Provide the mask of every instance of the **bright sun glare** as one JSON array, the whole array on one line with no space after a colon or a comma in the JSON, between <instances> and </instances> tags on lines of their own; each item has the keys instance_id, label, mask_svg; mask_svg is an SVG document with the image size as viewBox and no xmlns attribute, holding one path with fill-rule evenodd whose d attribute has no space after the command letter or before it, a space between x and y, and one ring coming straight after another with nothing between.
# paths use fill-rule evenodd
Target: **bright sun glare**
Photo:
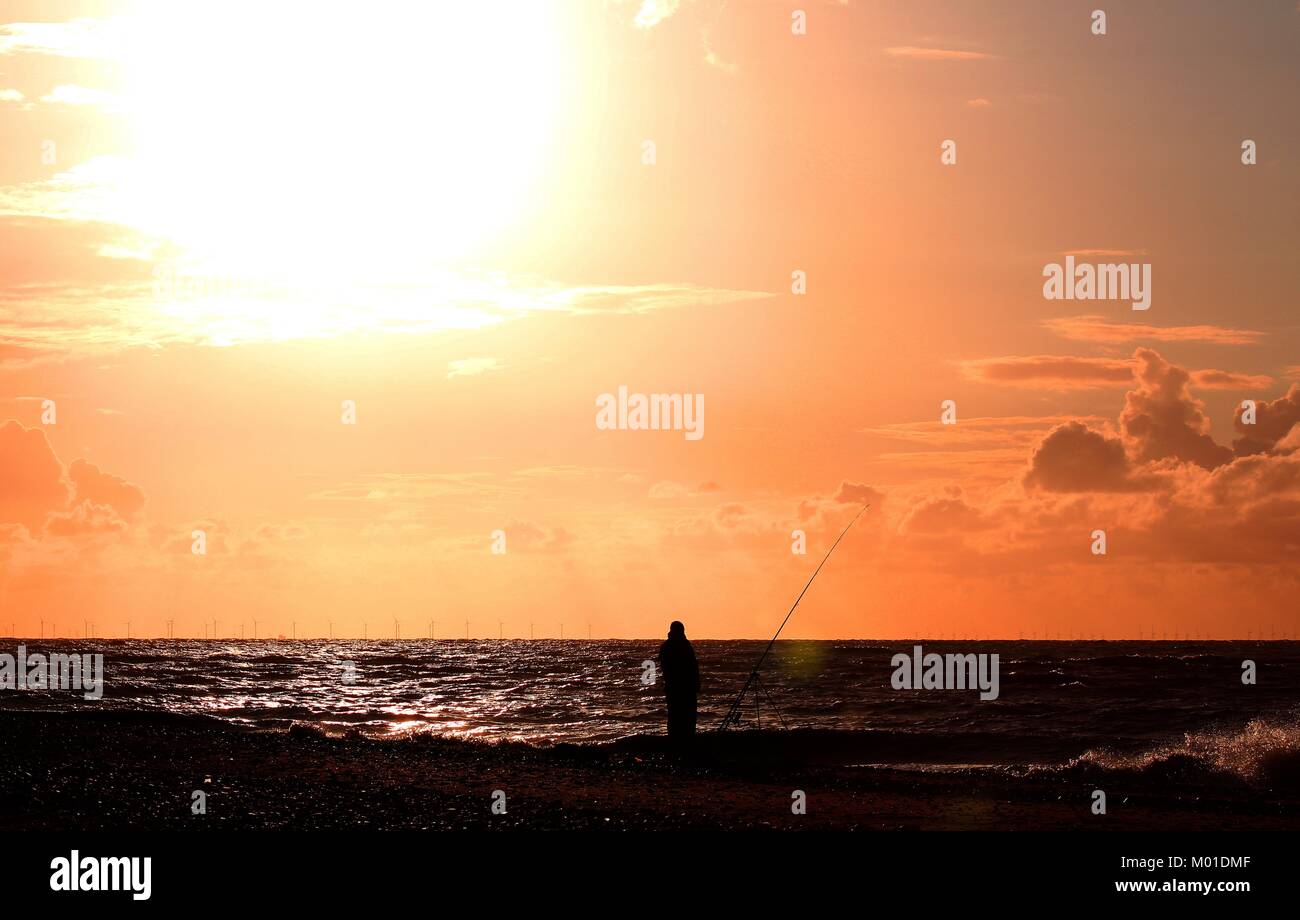
<instances>
[{"instance_id":1,"label":"bright sun glare","mask_svg":"<svg viewBox=\"0 0 1300 920\"><path fill-rule=\"evenodd\" d=\"M268 278L338 277L367 283L422 276L426 268L450 261L506 224L519 210L538 174L556 105L561 43L542 3L477 1L452 4L373 2L356 9L326 2L178 3L163 1L138 4L125 32L128 75L125 105L132 118L135 150L123 199L132 212L130 223L175 243L197 260Z\"/></svg>"}]
</instances>

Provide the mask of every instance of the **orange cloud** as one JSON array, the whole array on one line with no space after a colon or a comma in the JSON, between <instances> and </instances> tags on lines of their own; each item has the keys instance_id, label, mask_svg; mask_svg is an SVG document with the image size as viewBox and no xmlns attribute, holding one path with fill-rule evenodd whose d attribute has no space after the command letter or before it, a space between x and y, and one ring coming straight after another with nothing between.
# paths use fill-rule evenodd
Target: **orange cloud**
<instances>
[{"instance_id":1,"label":"orange cloud","mask_svg":"<svg viewBox=\"0 0 1300 920\"><path fill-rule=\"evenodd\" d=\"M95 465L78 458L69 466L68 475L75 488L74 503L90 502L109 507L122 518L129 519L139 512L145 503L145 494L139 487L119 477L101 472Z\"/></svg>"},{"instance_id":2,"label":"orange cloud","mask_svg":"<svg viewBox=\"0 0 1300 920\"><path fill-rule=\"evenodd\" d=\"M1256 375L1212 369L1193 371L1191 375L1191 386L1201 389L1240 390L1260 390L1269 388L1275 383L1274 378L1267 375Z\"/></svg>"},{"instance_id":3,"label":"orange cloud","mask_svg":"<svg viewBox=\"0 0 1300 920\"><path fill-rule=\"evenodd\" d=\"M506 535L508 551L539 552L551 552L561 550L573 542L574 535L562 527L548 527L528 521L509 520L503 529Z\"/></svg>"},{"instance_id":4,"label":"orange cloud","mask_svg":"<svg viewBox=\"0 0 1300 920\"><path fill-rule=\"evenodd\" d=\"M970 506L961 497L937 497L922 501L911 509L900 528L901 532L933 534L961 531L970 531L986 529L994 525L982 512Z\"/></svg>"},{"instance_id":5,"label":"orange cloud","mask_svg":"<svg viewBox=\"0 0 1300 920\"><path fill-rule=\"evenodd\" d=\"M1110 492L1131 491L1142 486L1132 479L1132 473L1122 439L1105 436L1077 422L1069 422L1054 429L1033 452L1025 479L1026 486L1053 492Z\"/></svg>"},{"instance_id":6,"label":"orange cloud","mask_svg":"<svg viewBox=\"0 0 1300 920\"><path fill-rule=\"evenodd\" d=\"M33 538L43 533L58 538L124 531L130 519L144 506L145 496L140 488L118 477L101 472L95 465L80 459L74 461L66 473L41 429L28 429L12 419L0 427L0 524L20 524Z\"/></svg>"},{"instance_id":7,"label":"orange cloud","mask_svg":"<svg viewBox=\"0 0 1300 920\"><path fill-rule=\"evenodd\" d=\"M1111 321L1101 316L1090 315L1055 318L1042 321L1042 326L1066 339L1107 344L1118 344L1136 341L1185 342L1202 342L1212 344L1236 345L1253 344L1264 336L1264 332L1207 325L1161 327L1142 323L1123 323Z\"/></svg>"},{"instance_id":8,"label":"orange cloud","mask_svg":"<svg viewBox=\"0 0 1300 920\"><path fill-rule=\"evenodd\" d=\"M40 428L27 429L17 421L11 420L0 426L0 523L19 523L32 533L39 532L48 513L63 508L68 503L69 491L62 467Z\"/></svg>"},{"instance_id":9,"label":"orange cloud","mask_svg":"<svg viewBox=\"0 0 1300 920\"><path fill-rule=\"evenodd\" d=\"M1209 469L1231 460L1232 451L1218 444L1209 436L1210 422L1204 411L1204 404L1190 396L1189 385L1192 376L1185 370L1169 363L1153 350L1140 347L1134 354L1138 387L1126 395L1125 407L1120 417L1120 427L1130 456L1140 463L1170 458L1192 462Z\"/></svg>"},{"instance_id":10,"label":"orange cloud","mask_svg":"<svg viewBox=\"0 0 1300 920\"><path fill-rule=\"evenodd\" d=\"M48 514L43 531L54 536L71 537L124 531L128 525L111 506L97 504L88 500L77 504L69 511L55 511Z\"/></svg>"},{"instance_id":11,"label":"orange cloud","mask_svg":"<svg viewBox=\"0 0 1300 920\"><path fill-rule=\"evenodd\" d=\"M911 46L895 46L885 48L885 53L890 56L916 60L937 61L967 61L988 60L996 57L985 53L948 49Z\"/></svg>"},{"instance_id":12,"label":"orange cloud","mask_svg":"<svg viewBox=\"0 0 1300 920\"><path fill-rule=\"evenodd\" d=\"M1300 421L1300 384L1293 384L1287 394L1275 400L1258 402L1256 409L1256 424L1246 425L1242 423L1243 408L1239 406L1234 415L1234 427L1240 436L1233 442L1233 450L1236 455L1243 456L1267 452L1276 448L1282 441L1295 433L1296 426Z\"/></svg>"},{"instance_id":13,"label":"orange cloud","mask_svg":"<svg viewBox=\"0 0 1300 920\"><path fill-rule=\"evenodd\" d=\"M1126 386L1133 381L1133 369L1130 361L1105 358L1040 355L1036 356L1013 356L966 361L960 364L961 371L970 379L981 382L1002 385L1030 385L1058 390L1066 390Z\"/></svg>"}]
</instances>

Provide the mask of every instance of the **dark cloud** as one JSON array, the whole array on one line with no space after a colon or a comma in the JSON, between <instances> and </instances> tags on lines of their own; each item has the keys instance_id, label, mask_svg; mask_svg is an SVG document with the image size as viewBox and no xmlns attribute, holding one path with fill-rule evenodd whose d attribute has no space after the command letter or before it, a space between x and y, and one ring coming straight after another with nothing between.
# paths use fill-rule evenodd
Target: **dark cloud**
<instances>
[{"instance_id":1,"label":"dark cloud","mask_svg":"<svg viewBox=\"0 0 1300 920\"><path fill-rule=\"evenodd\" d=\"M1138 464L1173 458L1212 469L1232 459L1232 451L1214 441L1209 435L1210 421L1204 411L1204 404L1190 395L1190 375L1186 370L1168 362L1154 350L1141 347L1134 352L1136 387L1128 392L1120 419L1122 438L1130 458Z\"/></svg>"},{"instance_id":2,"label":"dark cloud","mask_svg":"<svg viewBox=\"0 0 1300 920\"><path fill-rule=\"evenodd\" d=\"M883 493L865 484L844 480L840 485L834 499L836 502L861 505L862 504L869 504L878 509L883 503L885 497Z\"/></svg>"},{"instance_id":3,"label":"dark cloud","mask_svg":"<svg viewBox=\"0 0 1300 920\"><path fill-rule=\"evenodd\" d=\"M1068 422L1054 428L1035 449L1030 460L1030 468L1024 480L1026 486L1052 492L1109 492L1132 491L1142 487L1134 478L1122 441L1091 429L1079 422Z\"/></svg>"},{"instance_id":4,"label":"dark cloud","mask_svg":"<svg viewBox=\"0 0 1300 920\"><path fill-rule=\"evenodd\" d=\"M1234 419L1234 428L1241 435L1233 442L1233 451L1238 457L1272 451L1291 431L1300 420L1300 384L1293 384L1286 395L1271 401L1258 401L1256 408L1256 424L1245 426L1242 422L1242 408L1238 407Z\"/></svg>"}]
</instances>

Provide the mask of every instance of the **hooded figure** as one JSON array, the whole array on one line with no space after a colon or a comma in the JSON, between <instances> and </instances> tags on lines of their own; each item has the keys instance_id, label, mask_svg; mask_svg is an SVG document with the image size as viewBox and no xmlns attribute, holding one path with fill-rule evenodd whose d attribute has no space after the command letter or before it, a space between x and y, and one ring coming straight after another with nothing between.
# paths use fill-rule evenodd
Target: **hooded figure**
<instances>
[{"instance_id":1,"label":"hooded figure","mask_svg":"<svg viewBox=\"0 0 1300 920\"><path fill-rule=\"evenodd\" d=\"M697 697L699 689L699 670L693 648L685 633L684 626L680 621L673 621L670 626L667 640L660 646L659 657L663 675L668 717L668 734L671 740L689 740L695 734L697 718Z\"/></svg>"}]
</instances>

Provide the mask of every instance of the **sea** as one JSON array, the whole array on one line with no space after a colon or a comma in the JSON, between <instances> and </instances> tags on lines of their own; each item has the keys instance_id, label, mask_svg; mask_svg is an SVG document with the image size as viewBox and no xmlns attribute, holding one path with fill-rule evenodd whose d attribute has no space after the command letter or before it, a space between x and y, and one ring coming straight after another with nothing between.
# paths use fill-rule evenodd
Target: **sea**
<instances>
[{"instance_id":1,"label":"sea","mask_svg":"<svg viewBox=\"0 0 1300 920\"><path fill-rule=\"evenodd\" d=\"M811 730L808 735L870 733L874 751L897 751L896 761L913 761L936 770L945 766L1066 764L1088 759L1104 766L1140 766L1174 757L1191 758L1211 769L1249 777L1280 757L1295 759L1300 749L1300 641L967 641L919 640L777 641L743 703L741 728ZM488 742L598 744L665 731L662 685L652 665L660 640L182 640L0 640L0 653L14 654L20 641L28 653L102 654L105 669L102 700L72 690L0 689L0 710L75 711L107 710L204 715L266 731L304 726L329 734L392 737L423 733ZM894 655L910 655L917 644L927 653L998 655L998 698L982 701L978 690L896 690L892 685ZM701 670L700 731L715 730L768 644L763 640L694 641Z\"/></svg>"}]
</instances>

